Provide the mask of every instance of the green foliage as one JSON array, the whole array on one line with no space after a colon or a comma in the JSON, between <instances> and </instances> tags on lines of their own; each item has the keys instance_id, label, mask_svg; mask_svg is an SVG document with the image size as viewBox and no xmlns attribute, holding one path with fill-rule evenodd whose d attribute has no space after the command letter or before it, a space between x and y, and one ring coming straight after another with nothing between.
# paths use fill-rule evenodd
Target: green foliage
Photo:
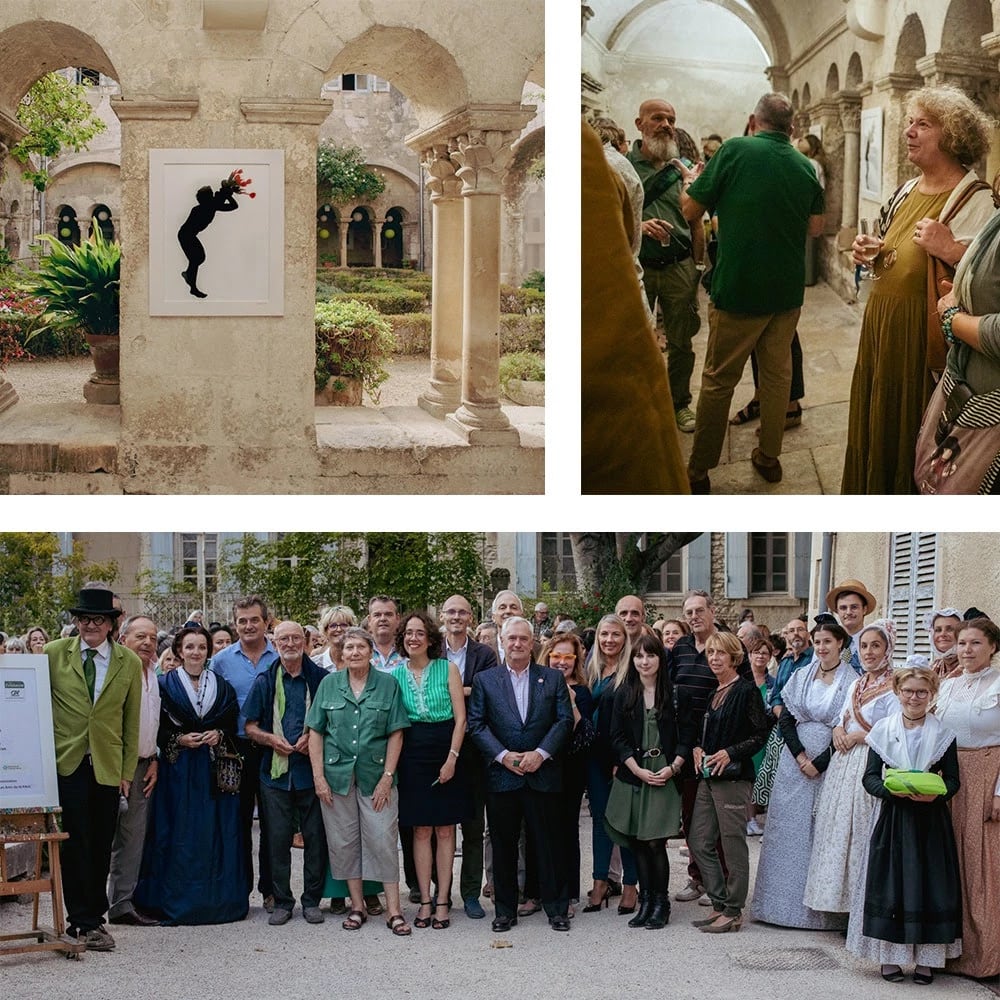
<instances>
[{"instance_id":1,"label":"green foliage","mask_svg":"<svg viewBox=\"0 0 1000 1000\"><path fill-rule=\"evenodd\" d=\"M545 276L543 271L537 269L530 272L520 286L525 289L533 289L543 293L545 289Z\"/></svg>"},{"instance_id":2,"label":"green foliage","mask_svg":"<svg viewBox=\"0 0 1000 1000\"><path fill-rule=\"evenodd\" d=\"M79 543L74 542L72 553L68 556L61 553L56 533L0 532L0 626L7 633L21 632L33 625L42 625L51 635L57 635L62 622L68 620L66 609L76 603L78 591L87 580L101 580L112 586L118 574L117 562L95 563L87 561Z\"/></svg>"},{"instance_id":3,"label":"green foliage","mask_svg":"<svg viewBox=\"0 0 1000 1000\"><path fill-rule=\"evenodd\" d=\"M56 73L48 73L35 82L17 108L17 118L28 134L11 149L13 156L23 162L28 162L29 156L34 155L51 159L57 157L65 148L78 152L86 148L91 139L106 130L106 124L96 116L85 96L87 88L70 82ZM40 191L47 189L51 179L43 164L39 170L27 169L22 177Z\"/></svg>"},{"instance_id":4,"label":"green foliage","mask_svg":"<svg viewBox=\"0 0 1000 1000\"><path fill-rule=\"evenodd\" d=\"M357 147L339 147L327 140L320 143L317 150L317 179L319 184L329 192L331 202L338 205L345 205L351 202L371 202L385 190L385 179L366 165L362 150Z\"/></svg>"},{"instance_id":5,"label":"green foliage","mask_svg":"<svg viewBox=\"0 0 1000 1000\"><path fill-rule=\"evenodd\" d=\"M417 610L442 603L453 593L465 594L475 606L487 582L480 553L482 536L469 533L335 533L293 532L271 542L249 535L223 546L221 571L243 593L263 594L276 615L293 618L304 624L316 620L322 606L341 602L353 608L361 619L365 614L369 597L384 592L397 598L404 609Z\"/></svg>"},{"instance_id":6,"label":"green foliage","mask_svg":"<svg viewBox=\"0 0 1000 1000\"><path fill-rule=\"evenodd\" d=\"M395 292L401 289L417 292L429 300L431 293L432 277L429 273L398 269L351 268L334 270L324 269L317 274L317 298L325 298L335 292Z\"/></svg>"},{"instance_id":7,"label":"green foliage","mask_svg":"<svg viewBox=\"0 0 1000 1000\"><path fill-rule=\"evenodd\" d=\"M542 154L533 159L528 167L526 172L528 176L543 182L545 175L545 156Z\"/></svg>"},{"instance_id":8,"label":"green foliage","mask_svg":"<svg viewBox=\"0 0 1000 1000\"><path fill-rule=\"evenodd\" d=\"M394 315L424 311L427 306L426 297L421 293L397 287L394 291L360 292L335 292L330 295L330 301L355 301L367 304L383 315Z\"/></svg>"},{"instance_id":9,"label":"green foliage","mask_svg":"<svg viewBox=\"0 0 1000 1000\"><path fill-rule=\"evenodd\" d=\"M500 289L500 313L505 314L544 314L545 295L543 291L527 287L515 288L514 286L503 284Z\"/></svg>"},{"instance_id":10,"label":"green foliage","mask_svg":"<svg viewBox=\"0 0 1000 1000\"><path fill-rule=\"evenodd\" d=\"M597 623L603 615L614 611L617 598L609 603L600 593L579 591L562 588L553 590L543 583L540 594L522 596L522 602L525 607L531 607L540 600L548 605L551 613L560 612L568 615L580 627L596 627Z\"/></svg>"},{"instance_id":11,"label":"green foliage","mask_svg":"<svg viewBox=\"0 0 1000 1000\"><path fill-rule=\"evenodd\" d=\"M50 327L58 330L81 329L86 333L101 335L119 335L120 263L121 250L117 242L107 242L97 227L91 239L71 248L46 233L41 238L49 244L50 252L40 260L37 273L27 281L32 294L47 299L47 307L42 319L44 324L33 332L33 336Z\"/></svg>"},{"instance_id":12,"label":"green foliage","mask_svg":"<svg viewBox=\"0 0 1000 1000\"><path fill-rule=\"evenodd\" d=\"M537 353L526 351L520 351L501 356L499 368L499 380L501 387L505 390L511 380L545 382L545 366L544 357Z\"/></svg>"},{"instance_id":13,"label":"green foliage","mask_svg":"<svg viewBox=\"0 0 1000 1000\"><path fill-rule=\"evenodd\" d=\"M392 325L395 344L394 353L404 355L426 355L430 352L431 332L431 317L429 313L407 313L387 317Z\"/></svg>"},{"instance_id":14,"label":"green foliage","mask_svg":"<svg viewBox=\"0 0 1000 1000\"><path fill-rule=\"evenodd\" d=\"M324 388L331 377L341 376L361 380L364 389L376 405L379 401L381 387L390 375L383 365L392 352L394 344L391 324L368 304L344 299L315 303L316 355L315 381L317 390Z\"/></svg>"},{"instance_id":15,"label":"green foliage","mask_svg":"<svg viewBox=\"0 0 1000 1000\"><path fill-rule=\"evenodd\" d=\"M545 347L545 324L543 315L534 314L532 315L501 315L500 338L500 347L502 354L518 351L528 351L543 352Z\"/></svg>"}]
</instances>

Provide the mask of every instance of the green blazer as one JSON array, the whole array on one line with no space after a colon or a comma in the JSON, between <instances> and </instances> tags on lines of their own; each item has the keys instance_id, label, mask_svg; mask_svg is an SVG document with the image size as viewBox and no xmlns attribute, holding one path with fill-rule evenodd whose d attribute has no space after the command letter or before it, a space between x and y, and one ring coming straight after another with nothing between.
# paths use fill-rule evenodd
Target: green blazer
<instances>
[{"instance_id":1,"label":"green blazer","mask_svg":"<svg viewBox=\"0 0 1000 1000\"><path fill-rule=\"evenodd\" d=\"M96 779L102 785L117 785L125 778L131 780L138 764L138 743L142 686L142 666L137 654L112 641L110 661L104 684L95 704L91 703L84 675L79 636L51 641L43 648L49 660L54 737L58 775L68 776L78 768L89 746Z\"/></svg>"}]
</instances>

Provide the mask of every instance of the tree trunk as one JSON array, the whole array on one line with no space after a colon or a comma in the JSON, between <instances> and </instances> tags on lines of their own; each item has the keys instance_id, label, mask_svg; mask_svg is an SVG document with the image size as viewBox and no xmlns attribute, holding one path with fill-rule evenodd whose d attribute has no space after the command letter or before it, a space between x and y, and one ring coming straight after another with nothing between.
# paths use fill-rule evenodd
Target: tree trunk
<instances>
[{"instance_id":1,"label":"tree trunk","mask_svg":"<svg viewBox=\"0 0 1000 1000\"><path fill-rule=\"evenodd\" d=\"M619 533L571 533L570 537L578 588L583 591L600 592L611 577L615 577L615 583L627 583L637 595L641 596L650 590L653 578L670 556L694 540L701 533L662 533L623 532Z\"/></svg>"}]
</instances>

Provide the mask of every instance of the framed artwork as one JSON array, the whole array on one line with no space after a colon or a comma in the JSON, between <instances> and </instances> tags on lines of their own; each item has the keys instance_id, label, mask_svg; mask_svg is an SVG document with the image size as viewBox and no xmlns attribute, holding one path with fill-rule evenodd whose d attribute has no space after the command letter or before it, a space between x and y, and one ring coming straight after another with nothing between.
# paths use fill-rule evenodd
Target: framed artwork
<instances>
[{"instance_id":1,"label":"framed artwork","mask_svg":"<svg viewBox=\"0 0 1000 1000\"><path fill-rule=\"evenodd\" d=\"M861 111L860 160L860 194L862 198L878 202L882 201L882 160L883 138L883 109L879 107Z\"/></svg>"},{"instance_id":2,"label":"framed artwork","mask_svg":"<svg viewBox=\"0 0 1000 1000\"><path fill-rule=\"evenodd\" d=\"M149 269L150 315L197 316L284 315L284 149L149 149Z\"/></svg>"}]
</instances>

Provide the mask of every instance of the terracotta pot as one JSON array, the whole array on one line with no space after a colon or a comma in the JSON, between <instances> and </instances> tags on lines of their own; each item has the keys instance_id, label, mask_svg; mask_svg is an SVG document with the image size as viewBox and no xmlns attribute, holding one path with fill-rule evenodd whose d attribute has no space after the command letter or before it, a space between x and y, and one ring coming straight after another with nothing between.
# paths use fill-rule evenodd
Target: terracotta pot
<instances>
[{"instance_id":1,"label":"terracotta pot","mask_svg":"<svg viewBox=\"0 0 1000 1000\"><path fill-rule=\"evenodd\" d=\"M95 370L89 381L100 384L119 384L120 337L116 335L101 335L85 334L94 364Z\"/></svg>"},{"instance_id":2,"label":"terracotta pot","mask_svg":"<svg viewBox=\"0 0 1000 1000\"><path fill-rule=\"evenodd\" d=\"M329 380L325 388L316 392L315 397L315 405L350 406L358 406L362 405L363 386L361 380L349 378L344 376L333 376Z\"/></svg>"}]
</instances>

